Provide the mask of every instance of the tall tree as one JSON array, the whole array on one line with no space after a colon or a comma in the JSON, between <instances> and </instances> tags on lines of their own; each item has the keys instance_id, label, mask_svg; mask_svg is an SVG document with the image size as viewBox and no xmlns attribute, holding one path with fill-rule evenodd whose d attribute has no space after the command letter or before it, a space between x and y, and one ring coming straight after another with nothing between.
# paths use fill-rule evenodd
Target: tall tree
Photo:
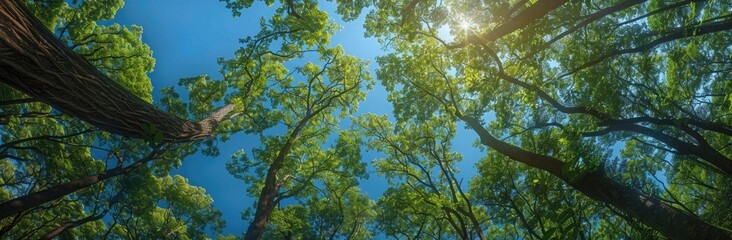
<instances>
[{"instance_id":1,"label":"tall tree","mask_svg":"<svg viewBox=\"0 0 732 240\"><path fill-rule=\"evenodd\" d=\"M379 174L383 174L391 184L379 201L381 215L377 221L378 227L388 235L397 238L436 238L487 239L485 226L487 226L488 219L483 208L474 205L474 199L470 199L470 193L464 190L463 181L458 177L459 171L455 166L462 156L450 151L452 141L456 133L456 124L436 115L422 124L402 124L392 127L385 116L367 115L359 119L358 123L364 134L370 137L369 146L388 155L374 162L375 167Z\"/></svg>"},{"instance_id":2,"label":"tall tree","mask_svg":"<svg viewBox=\"0 0 732 240\"><path fill-rule=\"evenodd\" d=\"M725 146L729 141L728 96L725 63L712 60L728 55L729 17L727 3L685 1L674 3L628 1L567 3L527 24L494 38L479 38L508 25L518 25L517 20L502 12L511 7L511 2L478 3L473 1L443 2L420 2L414 6L398 1L377 2L367 18L366 26L370 34L389 41L389 47L394 51L380 58L378 76L391 95L398 121L426 122L435 112L452 115L478 134L481 144L513 160L550 173L593 200L606 204L671 238L688 238L702 236L725 239L730 237L729 232L707 222L676 203L666 201L607 173L613 144L627 143L629 148L637 148L636 140L657 148L641 152L650 158L695 159L711 174L729 175L729 150ZM555 144L561 148L546 152L537 151L536 146ZM547 131L534 142L521 137ZM403 9L420 13L404 21ZM693 66L697 72L679 70L680 63ZM444 25L449 27L454 39L445 39ZM487 115L494 115L495 119L486 128ZM663 168L640 173L654 175ZM626 161L634 161L636 157L627 156ZM679 85L682 78L689 83ZM660 155L653 152L664 152L669 155ZM530 4L522 12L532 9Z\"/></svg>"},{"instance_id":3,"label":"tall tree","mask_svg":"<svg viewBox=\"0 0 732 240\"><path fill-rule=\"evenodd\" d=\"M99 62L106 67L119 67L110 62L114 58L132 58L136 53L117 52L113 55L96 58L84 58L70 49L68 45L61 41L39 21L21 0L2 1L0 8L0 20L4 25L0 31L0 46L3 56L0 60L1 81L37 100L46 103L63 112L83 120L103 130L128 137L147 139L156 139L175 142L197 140L211 136L217 125L235 107L230 105L199 122L191 122L161 111L149 103L131 93L93 66L90 62ZM95 38L78 40L73 47L82 46L88 47L93 46L94 40L103 39L104 31L110 29L103 29L92 33ZM110 1L112 8L97 12L86 13L82 6L77 14L94 14L105 17L121 6L122 1ZM73 17L68 20L67 26L75 25L78 20ZM97 51L109 52L101 48L93 48L87 54L91 54ZM121 78L135 78L120 70ZM64 5L62 0L50 3L56 6ZM150 84L142 88L142 92L150 91ZM45 23L55 24L52 18ZM62 36L69 29L62 29ZM135 81L127 79L128 83ZM81 30L88 27L84 25Z\"/></svg>"},{"instance_id":4,"label":"tall tree","mask_svg":"<svg viewBox=\"0 0 732 240\"><path fill-rule=\"evenodd\" d=\"M260 239L265 235L270 236L278 231L276 226L269 230L267 226L273 214L293 214L302 213L294 206L277 210L282 201L289 198L318 205L317 197L335 197L333 201L353 201L364 198L353 192L356 184L355 178L365 176L365 165L360 162L360 138L348 131L339 131L340 120L356 111L357 105L365 96L364 90L373 84L364 61L346 54L340 46L331 46L330 37L338 28L323 10L318 9L316 1L281 2L272 18L260 21L260 31L257 35L243 39L245 46L238 50L235 58L221 62L224 79L213 84L195 84L190 87L192 92L219 92L221 98L228 99L244 107L247 120L240 122L248 131L260 134L263 146L252 150L252 159L245 149L237 153L227 167L230 173L250 184L249 193L257 198L255 206L251 211L251 222L244 239ZM250 6L253 1L228 4L236 16L242 8ZM349 226L355 236L367 236L361 222ZM316 181L325 181L333 185L334 191L325 189L319 195ZM338 227L324 232L336 236L344 232ZM316 213L320 210L315 206L306 206L305 211ZM334 145L327 147L326 142L330 138L337 138ZM211 102L201 101L193 105L207 106ZM221 92L212 86L223 86ZM345 209L337 214L347 214ZM226 88L234 90L226 94ZM270 128L278 134L270 133Z\"/></svg>"},{"instance_id":5,"label":"tall tree","mask_svg":"<svg viewBox=\"0 0 732 240\"><path fill-rule=\"evenodd\" d=\"M267 229L263 235L263 239L370 239L374 237L369 227L376 214L375 208L376 203L363 194L359 188L355 187L355 179L331 174L321 178L323 186L310 192L310 196L298 197L298 204L291 204L279 207L272 213Z\"/></svg>"},{"instance_id":6,"label":"tall tree","mask_svg":"<svg viewBox=\"0 0 732 240\"><path fill-rule=\"evenodd\" d=\"M0 138L3 143L0 147L0 176L0 206L3 217L0 221L0 237L13 239L66 237L70 236L88 238L106 236L119 237L119 228L142 228L130 224L147 221L146 226L157 231L164 225L171 227L179 238L199 238L209 231L219 232L223 224L219 212L211 206L211 197L203 193L202 189L191 186L179 176L175 177L175 184L166 182L170 170L179 165L182 158L193 153L199 143L177 144L172 148L151 152L158 144L111 135L61 112L37 99L2 84L0 91ZM141 101L151 102L151 82L147 75L155 65L149 47L141 42L142 28L137 26L98 25L97 21L111 19L124 2L117 0L101 1L81 1L71 5L64 1L31 1L26 4L43 25L53 31L55 39L71 49L122 87L121 91L128 91ZM154 138L161 134L148 127L146 138ZM158 211L158 215L150 215L151 210ZM165 193L154 189L169 189ZM131 206L141 210L130 211ZM12 4L8 1L1 4ZM147 189L138 186L152 187Z\"/></svg>"},{"instance_id":7,"label":"tall tree","mask_svg":"<svg viewBox=\"0 0 732 240\"><path fill-rule=\"evenodd\" d=\"M477 204L485 207L491 220L490 238L514 238L537 239L557 238L564 239L586 239L599 238L618 239L622 238L641 239L652 239L661 237L656 232L621 213L615 208L606 204L596 202L584 196L546 172L524 165L496 152L489 152L487 156L477 163L478 173L471 182L470 191ZM538 146L538 151L548 151L557 145ZM615 170L610 175L617 176Z\"/></svg>"}]
</instances>

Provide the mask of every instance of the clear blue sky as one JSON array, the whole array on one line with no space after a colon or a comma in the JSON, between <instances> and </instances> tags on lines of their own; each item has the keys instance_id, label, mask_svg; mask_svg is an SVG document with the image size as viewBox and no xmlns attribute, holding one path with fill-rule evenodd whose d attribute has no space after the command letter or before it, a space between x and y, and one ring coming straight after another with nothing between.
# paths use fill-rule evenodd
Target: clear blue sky
<instances>
[{"instance_id":1,"label":"clear blue sky","mask_svg":"<svg viewBox=\"0 0 732 240\"><path fill-rule=\"evenodd\" d=\"M224 4L215 0L127 0L124 8L119 11L113 21L125 25L138 25L144 28L143 41L150 46L157 61L154 72L149 75L155 88L154 99L158 100L160 96L158 89L169 86L177 86L178 79L205 74L217 79L221 77L216 59L220 57L231 58L235 50L240 47L239 39L257 33L259 19L273 14L274 8L268 8L261 3L256 3L254 7L243 11L240 17L234 18ZM225 169L225 163L230 160L230 155L242 148L249 149L259 145L259 138L240 134L235 136L228 142L220 144L221 156L214 158L198 155L187 158L176 172L188 178L191 184L204 187L214 200L214 206L223 212L227 225L223 234L241 235L249 224L241 219L241 212L247 207L251 207L254 200L246 196L245 190L248 186L231 176ZM347 53L371 61L372 75L376 67L374 59L381 52L376 40L363 38L363 16L359 21L344 23L333 11L336 4L322 1L320 6L331 12L331 17L337 20L344 28L331 39L333 43L342 45ZM462 170L465 177L464 185L474 173L473 166L481 154L471 145L476 136L466 131L460 131L453 150L465 154L465 159L457 167ZM387 102L383 88L377 83L374 90L370 91L367 98L359 107L359 113L392 114L391 104ZM387 187L386 181L372 172L370 179L361 183L361 189L373 199L377 199ZM377 155L372 152L364 154L364 161L371 162Z\"/></svg>"}]
</instances>

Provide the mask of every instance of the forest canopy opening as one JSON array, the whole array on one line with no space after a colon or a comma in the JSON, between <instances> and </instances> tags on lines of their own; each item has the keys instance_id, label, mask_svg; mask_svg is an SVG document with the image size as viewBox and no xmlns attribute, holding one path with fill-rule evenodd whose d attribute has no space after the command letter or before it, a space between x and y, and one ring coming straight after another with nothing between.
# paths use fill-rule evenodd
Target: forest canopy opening
<instances>
[{"instance_id":1,"label":"forest canopy opening","mask_svg":"<svg viewBox=\"0 0 732 240\"><path fill-rule=\"evenodd\" d=\"M116 22L140 15L122 14L128 6L140 12L141 0L66 1L62 0L16 0L0 3L0 198L0 238L167 239L641 239L732 239L732 67L732 2L711 0L525 1L338 0L333 2L312 0L224 0L190 5L186 1L151 19L155 32ZM197 56L197 63L170 69L179 80L176 86L152 73L153 68L184 59L158 49L168 49ZM195 27L218 10L233 16L205 26ZM231 48L215 57L186 45L206 45L206 53L223 44ZM174 19L197 19L179 26L159 24ZM158 35L176 33L174 40L156 41ZM187 72L206 61L217 64ZM224 21L240 21L246 24L224 25ZM183 12L186 6L197 14Z\"/></svg>"}]
</instances>

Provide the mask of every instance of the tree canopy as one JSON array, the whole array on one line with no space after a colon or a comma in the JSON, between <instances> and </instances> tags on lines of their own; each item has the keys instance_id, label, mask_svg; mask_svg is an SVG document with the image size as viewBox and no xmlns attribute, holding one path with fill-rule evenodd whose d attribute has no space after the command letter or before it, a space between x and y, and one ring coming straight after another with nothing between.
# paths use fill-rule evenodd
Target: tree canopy
<instances>
[{"instance_id":1,"label":"tree canopy","mask_svg":"<svg viewBox=\"0 0 732 240\"><path fill-rule=\"evenodd\" d=\"M324 3L313 0L264 0L275 12L259 21L257 34L243 37L233 57L219 59L221 78L203 75L180 79L179 87L163 87L159 107L151 105L152 82L147 76L155 64L150 48L141 41L141 26L100 25L124 5L121 0L96 1L28 0L24 5L50 32L44 36L71 50L62 54L83 60L118 91L151 109L138 113L145 119L163 115L191 125L185 118L211 122L205 133L191 138L185 131L140 124L134 137L98 124L95 112L79 114L27 90L3 79L0 98L0 236L12 238L72 238L289 239L732 239L732 74L732 2L710 0L522 1L337 0L334 14L321 8ZM170 173L197 150L208 156L220 155L218 143L235 140L238 132L258 136L259 142L244 142L225 167L254 200L241 215L249 228L222 236L223 221L206 190L189 184L186 178ZM364 21L365 37L377 38L382 48L374 62L362 59L332 40L340 28L334 16L346 21ZM386 116L357 111L378 82L395 110ZM380 197L372 198L362 190L364 178L383 178L388 184ZM235 17L245 15L257 3L252 0L222 0ZM14 73L12 54L0 57L0 73ZM479 157L470 159L456 148L471 144ZM36 75L12 74L16 82ZM473 142L458 139L460 134L469 135ZM6 40L0 47L20 44Z\"/></svg>"}]
</instances>

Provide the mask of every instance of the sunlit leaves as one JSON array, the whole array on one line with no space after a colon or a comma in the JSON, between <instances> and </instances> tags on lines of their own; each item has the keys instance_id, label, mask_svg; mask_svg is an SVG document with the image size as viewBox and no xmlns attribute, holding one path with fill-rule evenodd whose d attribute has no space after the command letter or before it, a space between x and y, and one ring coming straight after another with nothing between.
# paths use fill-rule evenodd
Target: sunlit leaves
<instances>
[{"instance_id":1,"label":"sunlit leaves","mask_svg":"<svg viewBox=\"0 0 732 240\"><path fill-rule=\"evenodd\" d=\"M378 174L386 177L391 186L379 200L379 214L377 218L377 226L389 236L399 238L413 236L417 238L430 237L462 236L468 238L482 236L484 231L483 222L487 221L482 208L472 204L471 194L463 189L462 180L457 177L459 171L454 165L463 158L459 153L450 152L451 140L455 136L456 126L445 116L434 116L419 124L409 123L392 125L385 116L366 115L358 119L357 123L365 135L369 137L368 146L387 155L383 158L375 160L373 164Z\"/></svg>"},{"instance_id":2,"label":"sunlit leaves","mask_svg":"<svg viewBox=\"0 0 732 240\"><path fill-rule=\"evenodd\" d=\"M365 164L361 162L360 149L361 141L357 134L339 129L340 121L357 110L358 103L365 98L365 91L371 88L373 81L369 75L366 62L345 53L341 46L330 46L330 38L339 28L323 10L319 9L316 1L305 0L301 1L280 1L275 14L268 19L260 19L260 33L241 40L243 47L236 51L235 58L220 61L225 82L229 90L225 97L227 102L243 103L244 118L248 118L241 127L250 132L259 134L262 145L251 150L251 154L245 149L238 151L227 165L227 169L231 174L249 184L248 191L252 197L261 196L260 201L266 201L268 205L276 204L291 197L305 205L290 205L273 210L254 204L258 208L246 210L243 216L245 220L262 221L250 217L263 216L271 222L264 233L266 238L323 238L336 235L349 236L340 226L351 216L343 209L355 207L343 202L352 199L368 199L358 193L356 178L366 177ZM354 226L351 237L366 238L369 233L363 227L369 219L364 219L345 224ZM236 17L242 8L251 6L252 1L225 1ZM335 209L317 207L325 200L340 203L343 208ZM343 189L351 195L346 196L337 189ZM268 5L273 5L274 1L264 1Z\"/></svg>"},{"instance_id":3,"label":"sunlit leaves","mask_svg":"<svg viewBox=\"0 0 732 240\"><path fill-rule=\"evenodd\" d=\"M446 23L430 16L439 15L442 3L399 1L380 1L375 3L365 25L369 36L376 36L389 50L379 60L378 78L387 89L389 101L395 105L396 132L414 123L428 124L433 117L445 115L469 115L482 117L491 133L502 141L532 152L560 159L563 163L562 174L569 183L592 171L607 170L613 177L654 196L659 196L685 210L683 202L696 201L689 198L679 201L677 195L689 195L678 190L662 192L657 190L665 185L686 186L690 182L659 178L658 174L676 171L675 166L699 163L697 172L685 171L699 183L710 184L717 171L704 162L687 155L694 154L667 140L671 138L721 153L729 159L729 136L687 121L713 122L726 129L729 125L730 98L727 94L730 62L722 59L730 55L728 26L721 27L724 31L705 34L696 27L729 20L729 6L721 1L677 2L651 1L612 11L618 2L571 2L549 13L538 21L495 40L475 38L470 44L454 46L431 32ZM481 12L474 16L477 33L485 33L503 22L509 23L513 15L535 2L511 1L480 2L459 1L445 3L454 13L471 14L470 9L480 8ZM527 230L517 235L545 238L555 237L559 234L598 236L599 232L582 230L579 226L565 226L528 231L537 223L526 221L515 228ZM649 230L621 220L611 214L588 215L605 228L623 229L625 236L649 236ZM637 122L646 132L613 130L607 120L646 117L669 120L673 123ZM414 179L424 179L423 173L412 165L399 168L403 176L415 175ZM518 179L538 186L552 181L546 178L530 177L522 173ZM390 126L387 120L374 119L363 123L365 127ZM556 216L548 213L540 215L567 220L565 211ZM608 14L588 23L582 22L595 14ZM415 147L404 144L405 152L415 152ZM616 148L624 143L627 148L618 155ZM373 135L389 136L389 132L372 131ZM384 172L384 160L374 164ZM460 42L465 37L458 35L451 41ZM499 173L484 172L483 179ZM704 191L696 197L715 195ZM516 222L517 215L503 215ZM599 113L591 114L581 109L590 109ZM490 196L501 200L510 196ZM684 174L672 176L684 179ZM715 205L725 201L713 200ZM409 15L412 10L420 14ZM482 184L494 184L489 180Z\"/></svg>"}]
</instances>

